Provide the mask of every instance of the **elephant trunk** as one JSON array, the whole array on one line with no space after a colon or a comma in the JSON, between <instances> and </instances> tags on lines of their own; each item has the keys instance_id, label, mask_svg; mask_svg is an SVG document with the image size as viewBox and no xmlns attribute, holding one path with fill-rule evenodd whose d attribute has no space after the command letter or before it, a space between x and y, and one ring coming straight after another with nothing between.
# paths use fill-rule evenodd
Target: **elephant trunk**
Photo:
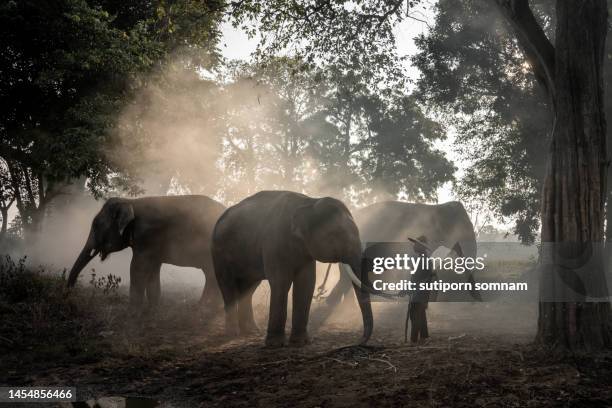
<instances>
[{"instance_id":1,"label":"elephant trunk","mask_svg":"<svg viewBox=\"0 0 612 408\"><path fill-rule=\"evenodd\" d=\"M355 276L359 276L360 283L353 281L353 286L355 293L361 312L363 320L364 332L360 344L366 344L373 332L373 314L370 300L369 285L367 270L361 266L361 256L359 258L349 263L349 266L352 270Z\"/></svg>"},{"instance_id":2,"label":"elephant trunk","mask_svg":"<svg viewBox=\"0 0 612 408\"><path fill-rule=\"evenodd\" d=\"M73 287L75 284L79 274L86 265L96 256L99 251L95 249L94 244L93 233L91 231L87 241L70 271L67 284L68 287Z\"/></svg>"}]
</instances>

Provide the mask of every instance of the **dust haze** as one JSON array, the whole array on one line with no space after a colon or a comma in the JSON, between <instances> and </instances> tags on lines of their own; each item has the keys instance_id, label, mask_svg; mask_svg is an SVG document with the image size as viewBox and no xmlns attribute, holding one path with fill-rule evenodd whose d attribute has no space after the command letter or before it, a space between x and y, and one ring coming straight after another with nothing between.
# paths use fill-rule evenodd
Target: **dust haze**
<instances>
[{"instance_id":1,"label":"dust haze","mask_svg":"<svg viewBox=\"0 0 612 408\"><path fill-rule=\"evenodd\" d=\"M299 117L299 107L306 95L293 95L293 100L287 100L273 82L267 84L237 63L222 75L190 69L178 60L166 64L164 69L144 79L145 85L117 120L114 148L106 153L112 160L120 163L138 182L138 196L176 194L205 194L229 206L258 191L268 189L288 189L314 196L330 195L330 186L322 182L316 161L306 150L300 151L305 136L298 131L282 135L282 130L291 125L288 110ZM74 189L61 205L51 206L35 245L28 249L28 262L55 272L70 268L84 244L93 218L103 205L104 199L96 199L82 190ZM429 308L430 317L439 331L448 332L466 331L489 332L504 335L524 335L527 340L535 329L535 305L492 303L488 304L430 303ZM163 264L161 273L162 298L172 297L188 303L196 303L206 282L202 270ZM120 277L122 290L129 288L129 267L132 253L130 248L112 254L103 262L96 256L80 274L79 284L88 285L93 276L115 275ZM373 307L377 326L397 327L398 339L402 336L407 303L375 303ZM324 323L324 327L334 326L357 329L361 327L361 315L351 290L344 302ZM264 280L254 295L254 308L261 327L265 327L269 302L269 286ZM334 266L325 287L328 293L338 280L339 270ZM323 281L327 265L317 264L317 288ZM351 204L351 196L340 190L335 197ZM325 302L313 302L313 316L321 306ZM126 194L118 190L107 192L107 197ZM350 186L353 180L348 179L340 182ZM311 126L308 132L317 133Z\"/></svg>"}]
</instances>

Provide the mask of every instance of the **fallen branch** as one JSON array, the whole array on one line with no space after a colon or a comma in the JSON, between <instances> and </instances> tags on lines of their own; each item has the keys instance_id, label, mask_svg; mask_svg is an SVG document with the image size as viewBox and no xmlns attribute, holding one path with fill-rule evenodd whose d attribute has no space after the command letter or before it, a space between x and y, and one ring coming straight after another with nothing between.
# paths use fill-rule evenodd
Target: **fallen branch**
<instances>
[{"instance_id":1,"label":"fallen branch","mask_svg":"<svg viewBox=\"0 0 612 408\"><path fill-rule=\"evenodd\" d=\"M390 361L378 358L370 357L368 357L368 360L375 361L377 361L385 363L389 366L388 367L387 369L392 369L395 374L397 371L397 367L390 362Z\"/></svg>"},{"instance_id":2,"label":"fallen branch","mask_svg":"<svg viewBox=\"0 0 612 408\"><path fill-rule=\"evenodd\" d=\"M286 359L275 361L258 364L255 365L257 366L265 366L281 364L282 363L292 361L291 357Z\"/></svg>"},{"instance_id":3,"label":"fallen branch","mask_svg":"<svg viewBox=\"0 0 612 408\"><path fill-rule=\"evenodd\" d=\"M452 336L448 337L448 341L450 341L448 342L460 339L466 337L466 335L464 332L463 334L456 336Z\"/></svg>"},{"instance_id":4,"label":"fallen branch","mask_svg":"<svg viewBox=\"0 0 612 408\"><path fill-rule=\"evenodd\" d=\"M354 368L355 367L359 364L356 362L352 362L344 361L339 359L328 357L324 358L327 360L331 360L341 364L348 365Z\"/></svg>"},{"instance_id":5,"label":"fallen branch","mask_svg":"<svg viewBox=\"0 0 612 408\"><path fill-rule=\"evenodd\" d=\"M11 345L15 343L10 339L6 337L2 336L0 336L0 340L2 340L9 345Z\"/></svg>"}]
</instances>

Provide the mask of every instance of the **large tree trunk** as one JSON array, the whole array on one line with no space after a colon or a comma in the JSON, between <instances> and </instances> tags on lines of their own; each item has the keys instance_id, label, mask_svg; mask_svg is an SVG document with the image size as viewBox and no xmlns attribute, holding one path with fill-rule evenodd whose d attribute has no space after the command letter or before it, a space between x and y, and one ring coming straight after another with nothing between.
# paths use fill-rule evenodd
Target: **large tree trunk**
<instances>
[{"instance_id":1,"label":"large tree trunk","mask_svg":"<svg viewBox=\"0 0 612 408\"><path fill-rule=\"evenodd\" d=\"M612 166L608 165L607 182L606 218L606 226L605 235L606 249L605 253L606 257L605 261L606 269L611 265L612 245ZM606 118L612 117L612 96L610 91L612 88L612 41L607 41L606 46L606 50L604 58L604 81ZM608 161L612 156L612 126L607 126L607 138ZM610 9L612 6L612 0L607 0ZM610 30L610 22L608 24Z\"/></svg>"},{"instance_id":2,"label":"large tree trunk","mask_svg":"<svg viewBox=\"0 0 612 408\"><path fill-rule=\"evenodd\" d=\"M607 194L605 214L606 214L605 238L604 249L605 247L604 256L605 256L604 263L605 270L609 271L612 266L612 166L608 165L607 180ZM607 155L609 161L612 156L612 128L607 125L607 136L606 138L608 154ZM611 104L608 100L605 105L607 109L606 116L607 118L611 117L610 113ZM610 89L609 85L605 84L605 90Z\"/></svg>"},{"instance_id":3,"label":"large tree trunk","mask_svg":"<svg viewBox=\"0 0 612 408\"><path fill-rule=\"evenodd\" d=\"M0 229L0 242L2 242L6 236L8 227L8 212L9 208L7 207L2 207L1 209L0 207L0 212L2 219L2 223Z\"/></svg>"},{"instance_id":4,"label":"large tree trunk","mask_svg":"<svg viewBox=\"0 0 612 408\"><path fill-rule=\"evenodd\" d=\"M557 4L557 21L555 41L554 76L554 95L555 117L548 168L543 190L541 235L543 246L542 260L543 270L541 288L557 300L540 302L537 340L542 343L571 349L584 348L591 349L611 346L610 325L610 302L588 302L579 297L564 298L570 292L559 288L560 278L567 286L567 269L562 266L570 258L576 259L585 251L590 253L589 281L601 281L604 273L601 246L604 236L607 161L606 134L603 93L603 74L604 48L607 29L607 0L591 0L573 1L559 0Z\"/></svg>"}]
</instances>

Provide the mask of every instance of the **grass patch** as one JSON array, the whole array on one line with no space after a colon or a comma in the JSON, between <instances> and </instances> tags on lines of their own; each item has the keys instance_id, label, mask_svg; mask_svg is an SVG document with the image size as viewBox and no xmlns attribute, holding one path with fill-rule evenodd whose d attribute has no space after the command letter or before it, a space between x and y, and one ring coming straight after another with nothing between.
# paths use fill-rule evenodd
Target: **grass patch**
<instances>
[{"instance_id":1,"label":"grass patch","mask_svg":"<svg viewBox=\"0 0 612 408\"><path fill-rule=\"evenodd\" d=\"M105 317L101 310L108 310L108 306L124 303L117 292L118 283L113 277L100 280L93 277L90 288L73 290L66 287L65 273L50 273L42 268L32 269L26 266L25 258L15 261L9 257L0 261L0 354L4 356L2 365L9 367L40 363L47 364L51 361L60 363L72 361L95 361L105 354L109 347L108 342L103 335L112 316Z\"/></svg>"},{"instance_id":2,"label":"grass patch","mask_svg":"<svg viewBox=\"0 0 612 408\"><path fill-rule=\"evenodd\" d=\"M25 259L14 260L7 257L0 260L0 356L0 371L20 373L33 372L37 369L93 363L108 358L126 359L133 358L170 359L177 353L177 342L191 339L195 333L206 333L210 317L205 317L197 302L199 293L191 294L167 290L160 306L155 309L130 309L127 289L121 286L121 278L111 274L104 276L92 272L88 283L71 288L66 287L65 271L53 273L43 268L34 269L27 266Z\"/></svg>"}]
</instances>

